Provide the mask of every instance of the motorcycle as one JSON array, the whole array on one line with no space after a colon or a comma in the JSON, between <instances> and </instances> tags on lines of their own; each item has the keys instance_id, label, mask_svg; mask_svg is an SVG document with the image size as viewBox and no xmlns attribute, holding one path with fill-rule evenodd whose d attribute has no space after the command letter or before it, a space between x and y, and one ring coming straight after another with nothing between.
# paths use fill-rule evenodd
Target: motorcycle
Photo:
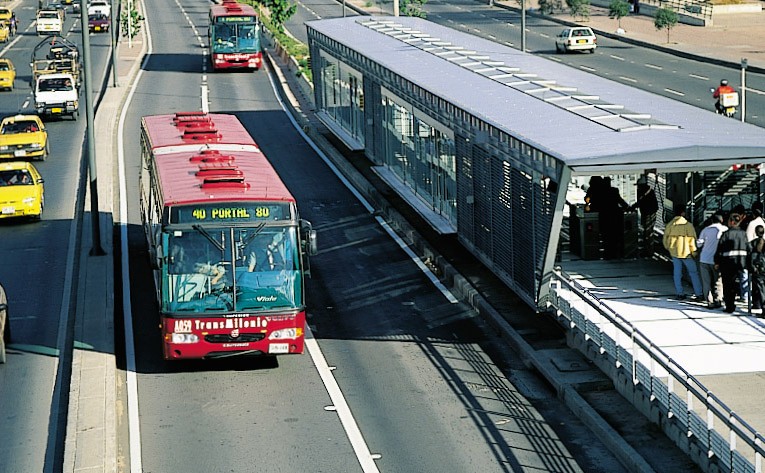
<instances>
[{"instance_id":1,"label":"motorcycle","mask_svg":"<svg viewBox=\"0 0 765 473\"><path fill-rule=\"evenodd\" d=\"M736 91L728 93L723 93L719 95L715 108L716 113L732 118L735 114L739 103L739 95ZM709 90L714 93L716 89L713 88Z\"/></svg>"}]
</instances>

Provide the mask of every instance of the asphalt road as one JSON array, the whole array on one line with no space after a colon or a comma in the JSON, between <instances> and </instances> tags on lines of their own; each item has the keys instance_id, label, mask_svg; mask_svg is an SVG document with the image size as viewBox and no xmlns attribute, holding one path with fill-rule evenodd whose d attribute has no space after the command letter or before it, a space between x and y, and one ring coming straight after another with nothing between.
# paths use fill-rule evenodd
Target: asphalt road
<instances>
[{"instance_id":1,"label":"asphalt road","mask_svg":"<svg viewBox=\"0 0 765 473\"><path fill-rule=\"evenodd\" d=\"M42 222L0 220L0 238L3 242L0 276L8 294L14 338L9 351L8 363L0 369L0 472L54 471L63 459L63 440L62 416L66 416L66 398L56 389L59 378L58 350L63 344L70 313L75 251L79 228L76 209L81 207L78 191L82 172L85 117L84 112L78 122L67 118L46 120L51 152L46 162L34 162L45 180L45 207ZM37 4L25 1L14 8L21 26L19 34L3 47L2 55L11 59L18 70L14 90L0 94L0 114L35 113L30 83L31 77L30 59L33 49L42 39L35 34L33 22ZM91 36L93 75L99 80L93 89L99 91L109 49L109 35ZM79 18L68 14L65 24L65 36L79 45L81 36Z\"/></svg>"},{"instance_id":2,"label":"asphalt road","mask_svg":"<svg viewBox=\"0 0 765 473\"><path fill-rule=\"evenodd\" d=\"M551 389L529 372L518 358L502 358L502 368L514 367L512 382L492 358L509 355L465 306L447 301L364 205L354 197L292 126L280 108L266 73L207 73L200 44L206 36L207 2L184 0L177 3L149 4L147 15L153 48L127 111L126 141L128 202L131 315L135 334L141 452L129 451L123 438L122 451L137 458L145 472L188 471L362 471L354 450L360 438L347 434L334 410L326 409L338 401L329 395L315 362L315 350L301 356L227 361L167 363L161 359L156 306L149 296L153 291L137 206L138 140L138 124L142 115L199 109L201 86L209 86L210 111L237 113L297 199L302 216L312 222L319 235L319 253L312 261L313 278L308 281L309 325L362 434L362 438L380 471L512 471L531 466L552 471L619 472L623 467L559 402Z\"/></svg>"}]
</instances>

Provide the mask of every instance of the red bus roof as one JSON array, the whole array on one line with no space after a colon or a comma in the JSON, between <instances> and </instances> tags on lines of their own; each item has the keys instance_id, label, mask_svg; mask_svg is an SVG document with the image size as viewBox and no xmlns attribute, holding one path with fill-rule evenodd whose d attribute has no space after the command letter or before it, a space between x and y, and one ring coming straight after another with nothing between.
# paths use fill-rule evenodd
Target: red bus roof
<instances>
[{"instance_id":1,"label":"red bus roof","mask_svg":"<svg viewBox=\"0 0 765 473\"><path fill-rule=\"evenodd\" d=\"M250 4L244 4L229 0L225 0L220 4L213 4L210 9L210 17L231 16L253 16L257 17L258 15L257 11Z\"/></svg>"},{"instance_id":2,"label":"red bus roof","mask_svg":"<svg viewBox=\"0 0 765 473\"><path fill-rule=\"evenodd\" d=\"M142 117L142 132L152 152L163 201L166 206L215 202L248 201L295 201L279 176L236 116L224 114L205 114L201 112L180 113Z\"/></svg>"}]
</instances>

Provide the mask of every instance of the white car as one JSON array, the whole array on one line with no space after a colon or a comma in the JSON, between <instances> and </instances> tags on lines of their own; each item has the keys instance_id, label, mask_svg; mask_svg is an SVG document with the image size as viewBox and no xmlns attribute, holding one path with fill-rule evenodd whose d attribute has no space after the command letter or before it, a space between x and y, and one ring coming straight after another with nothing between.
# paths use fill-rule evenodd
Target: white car
<instances>
[{"instance_id":1,"label":"white car","mask_svg":"<svg viewBox=\"0 0 765 473\"><path fill-rule=\"evenodd\" d=\"M597 46L597 38L591 28L587 27L570 27L565 29L555 37L555 46L557 52L566 52L578 50L588 51L593 54Z\"/></svg>"},{"instance_id":2,"label":"white car","mask_svg":"<svg viewBox=\"0 0 765 473\"><path fill-rule=\"evenodd\" d=\"M94 0L89 3L87 12L89 16L97 14L102 14L108 17L112 16L111 15L111 6L109 2L105 0Z\"/></svg>"}]
</instances>

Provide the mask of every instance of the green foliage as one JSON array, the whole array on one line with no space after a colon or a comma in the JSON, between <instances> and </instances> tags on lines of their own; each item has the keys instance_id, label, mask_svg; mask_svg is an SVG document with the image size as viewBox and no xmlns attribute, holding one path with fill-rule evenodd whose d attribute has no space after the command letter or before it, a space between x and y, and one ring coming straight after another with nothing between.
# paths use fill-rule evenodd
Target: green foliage
<instances>
[{"instance_id":1,"label":"green foliage","mask_svg":"<svg viewBox=\"0 0 765 473\"><path fill-rule=\"evenodd\" d=\"M310 62L309 50L307 45L288 35L283 31L277 31L272 20L260 9L260 18L266 29L270 31L273 36L288 53L292 57L294 57L298 64L299 68L298 75L302 74L306 76L308 80L312 82L312 72ZM254 5L257 9L259 5Z\"/></svg>"},{"instance_id":2,"label":"green foliage","mask_svg":"<svg viewBox=\"0 0 765 473\"><path fill-rule=\"evenodd\" d=\"M589 19L590 13L590 0L566 0L566 3L569 8L570 14L576 18L577 17L581 19Z\"/></svg>"},{"instance_id":3,"label":"green foliage","mask_svg":"<svg viewBox=\"0 0 765 473\"><path fill-rule=\"evenodd\" d=\"M297 8L297 4L290 4L288 0L263 0L263 5L269 9L271 22L274 29L272 31L284 32L284 23L292 17L295 13Z\"/></svg>"},{"instance_id":4,"label":"green foliage","mask_svg":"<svg viewBox=\"0 0 765 473\"><path fill-rule=\"evenodd\" d=\"M539 0L539 10L541 14L548 15L552 15L556 10L560 10L563 8L561 0Z\"/></svg>"},{"instance_id":5,"label":"green foliage","mask_svg":"<svg viewBox=\"0 0 765 473\"><path fill-rule=\"evenodd\" d=\"M401 15L413 17L426 18L426 14L424 10L424 5L428 0L401 0Z\"/></svg>"},{"instance_id":6,"label":"green foliage","mask_svg":"<svg viewBox=\"0 0 765 473\"><path fill-rule=\"evenodd\" d=\"M609 6L609 18L616 18L618 22L618 27L621 28L621 18L627 16L629 12L629 3L624 0L612 0Z\"/></svg>"},{"instance_id":7,"label":"green foliage","mask_svg":"<svg viewBox=\"0 0 765 473\"><path fill-rule=\"evenodd\" d=\"M666 29L667 33L667 43L669 43L670 32L672 28L678 24L678 16L675 11L665 7L657 10L654 17L654 25L657 30Z\"/></svg>"},{"instance_id":8,"label":"green foliage","mask_svg":"<svg viewBox=\"0 0 765 473\"><path fill-rule=\"evenodd\" d=\"M120 16L120 29L123 37L128 37L132 39L139 34L144 18L134 7L135 3L131 3L132 9L128 10L122 10Z\"/></svg>"}]
</instances>

